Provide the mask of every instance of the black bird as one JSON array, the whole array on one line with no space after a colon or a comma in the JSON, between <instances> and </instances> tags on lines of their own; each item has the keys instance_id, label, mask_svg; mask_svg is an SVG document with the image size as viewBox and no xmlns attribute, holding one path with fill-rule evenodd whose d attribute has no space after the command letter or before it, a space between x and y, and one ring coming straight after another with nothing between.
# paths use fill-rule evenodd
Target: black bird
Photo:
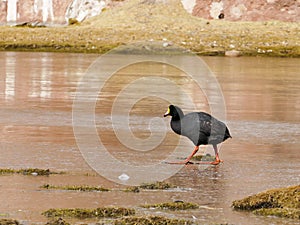
<instances>
[{"instance_id":1,"label":"black bird","mask_svg":"<svg viewBox=\"0 0 300 225\"><path fill-rule=\"evenodd\" d=\"M206 145L210 144L213 146L215 153L215 161L208 163L216 165L223 161L221 159L220 161L217 145L222 142L231 137L228 129L224 123L218 120L207 113L203 112L194 112L184 115L182 111L178 106L170 105L167 111L164 115L164 117L168 116L172 117L170 124L173 131L178 134L185 136L191 140L194 143L195 147L191 155L187 157L186 161L171 163L174 164L188 164L192 157L196 154L199 149L199 145Z\"/></svg>"}]
</instances>

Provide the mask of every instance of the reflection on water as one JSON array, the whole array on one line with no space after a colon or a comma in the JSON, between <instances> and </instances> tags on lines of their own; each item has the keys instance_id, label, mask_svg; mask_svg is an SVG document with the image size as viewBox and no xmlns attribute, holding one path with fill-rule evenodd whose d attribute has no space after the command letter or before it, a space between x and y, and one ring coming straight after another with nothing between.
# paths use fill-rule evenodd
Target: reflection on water
<instances>
[{"instance_id":1,"label":"reflection on water","mask_svg":"<svg viewBox=\"0 0 300 225\"><path fill-rule=\"evenodd\" d=\"M31 53L29 53L1 52L1 92L1 101L6 100L6 102L16 103L20 100L30 101L33 100L44 101L51 100L52 102L56 100L70 101L70 92L74 92L79 78L85 71L95 56L81 56L73 54L60 54L36 53L33 58Z\"/></svg>"},{"instance_id":2,"label":"reflection on water","mask_svg":"<svg viewBox=\"0 0 300 225\"><path fill-rule=\"evenodd\" d=\"M201 206L199 210L172 213L147 210L139 213L156 214L188 218L202 224L228 223L233 224L297 224L298 221L259 217L248 213L232 211L230 207L232 201L266 189L299 184L300 160L299 156L300 128L300 90L299 59L259 58L225 58L205 57L204 59L216 76L223 91L227 109L227 123L234 138L221 145L221 156L224 162L221 166L204 168L193 165L184 167L175 175L168 180L180 188L168 191L129 193L114 191L106 193L83 193L39 190L39 186L48 183L55 185L81 184L120 188L120 185L112 183L94 173L84 161L76 144L72 126L72 106L77 84L97 55L71 54L0 52L0 168L19 168L36 167L69 172L69 174L46 177L0 176L0 217L10 216L26 222L42 222L46 220L40 215L41 211L51 208L76 207L95 207L111 205L133 207L143 204L179 200L195 202ZM140 153L135 157L136 152L124 147L117 138L112 127L110 111L115 98L122 89L138 78L150 75L167 77L173 81L192 97L198 110L209 111L209 105L202 91L198 89L190 78L180 71L167 65L155 63L146 63L124 68L108 80L97 102L95 119L99 136L115 157L121 160L135 159L137 164L154 162L167 156L178 142L178 137L169 130L168 119L164 123L149 127L149 122L154 117L161 117L169 104L165 99L146 97L135 103L130 113L129 127L135 136L146 140L152 132L159 132L163 129L168 129L167 135L161 145L151 152ZM177 157L186 157L194 147L187 141L180 146L183 154ZM177 93L181 105L185 112L194 110L192 106L186 103L185 97ZM174 94L169 86L160 85L161 93ZM123 119L122 108L126 106L126 100L121 100L118 118ZM83 128L87 120L84 110L79 122ZM115 123L114 128L123 131L122 123ZM209 147L201 149L211 153L213 149ZM137 89L132 95L140 93L144 89ZM86 177L86 173L94 174ZM152 84L147 83L143 88ZM89 141L88 134L85 140Z\"/></svg>"}]
</instances>

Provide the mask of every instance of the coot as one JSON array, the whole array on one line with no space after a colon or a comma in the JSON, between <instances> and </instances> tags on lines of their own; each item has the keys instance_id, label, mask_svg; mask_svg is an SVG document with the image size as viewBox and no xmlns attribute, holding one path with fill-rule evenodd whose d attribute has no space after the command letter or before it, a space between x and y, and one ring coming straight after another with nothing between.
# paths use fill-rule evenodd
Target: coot
<instances>
[{"instance_id":1,"label":"coot","mask_svg":"<svg viewBox=\"0 0 300 225\"><path fill-rule=\"evenodd\" d=\"M217 144L222 142L231 137L228 129L226 125L209 114L204 112L194 112L184 115L182 111L178 106L170 105L167 111L164 115L164 117L168 116L172 117L170 124L173 131L178 134L185 136L191 140L194 143L195 147L191 155L187 157L187 159L181 162L174 162L170 164L186 164L190 163L191 158L196 154L199 149L199 145L207 145L209 144L213 146L215 153L215 161L209 163L214 165L218 165L223 160L220 160L219 155Z\"/></svg>"}]
</instances>

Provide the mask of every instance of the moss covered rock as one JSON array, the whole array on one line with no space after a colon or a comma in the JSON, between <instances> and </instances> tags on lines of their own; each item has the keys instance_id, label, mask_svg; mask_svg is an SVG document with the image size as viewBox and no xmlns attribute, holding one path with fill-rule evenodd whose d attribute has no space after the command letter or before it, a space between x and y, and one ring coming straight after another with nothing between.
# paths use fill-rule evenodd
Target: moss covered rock
<instances>
[{"instance_id":1,"label":"moss covered rock","mask_svg":"<svg viewBox=\"0 0 300 225\"><path fill-rule=\"evenodd\" d=\"M149 217L128 217L117 220L114 223L114 225L137 225L135 224L144 225L160 225L164 224L173 225L187 225L194 224L190 221L181 219L172 219L159 216L151 216Z\"/></svg>"},{"instance_id":2,"label":"moss covered rock","mask_svg":"<svg viewBox=\"0 0 300 225\"><path fill-rule=\"evenodd\" d=\"M232 205L234 209L241 210L245 210L252 211L256 214L263 215L270 215L291 218L300 219L300 185L295 186L284 188L280 188L271 190L254 195L247 197L243 199L234 201Z\"/></svg>"},{"instance_id":3,"label":"moss covered rock","mask_svg":"<svg viewBox=\"0 0 300 225\"><path fill-rule=\"evenodd\" d=\"M152 183L145 183L140 185L140 188L145 189L152 189L150 190L157 189L165 189L174 188L174 186L166 182L156 182Z\"/></svg>"},{"instance_id":4,"label":"moss covered rock","mask_svg":"<svg viewBox=\"0 0 300 225\"><path fill-rule=\"evenodd\" d=\"M89 209L74 208L68 209L49 209L41 214L47 217L61 217L76 218L80 219L93 218L116 218L124 216L128 216L135 215L135 210L130 208L105 207L101 207L103 208Z\"/></svg>"},{"instance_id":5,"label":"moss covered rock","mask_svg":"<svg viewBox=\"0 0 300 225\"><path fill-rule=\"evenodd\" d=\"M20 224L17 220L11 219L0 219L0 224L3 225L19 225Z\"/></svg>"}]
</instances>

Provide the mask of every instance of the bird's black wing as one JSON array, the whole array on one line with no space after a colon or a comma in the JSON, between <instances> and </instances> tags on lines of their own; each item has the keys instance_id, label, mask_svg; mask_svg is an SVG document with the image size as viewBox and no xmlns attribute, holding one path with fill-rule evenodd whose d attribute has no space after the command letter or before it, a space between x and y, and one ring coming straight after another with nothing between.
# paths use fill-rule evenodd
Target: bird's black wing
<instances>
[{"instance_id":1,"label":"bird's black wing","mask_svg":"<svg viewBox=\"0 0 300 225\"><path fill-rule=\"evenodd\" d=\"M231 137L229 133L228 129L224 123L220 121L213 117L211 119L211 133L209 139L209 144L218 144L222 142L228 138L229 137Z\"/></svg>"},{"instance_id":2,"label":"bird's black wing","mask_svg":"<svg viewBox=\"0 0 300 225\"><path fill-rule=\"evenodd\" d=\"M211 134L212 130L212 116L206 113L202 112L197 112L200 123L200 128L199 126L200 130L199 131L206 135L208 138Z\"/></svg>"},{"instance_id":3,"label":"bird's black wing","mask_svg":"<svg viewBox=\"0 0 300 225\"><path fill-rule=\"evenodd\" d=\"M203 116L202 113L198 113L194 112L195 113L190 113L185 115L183 119L182 117L181 124L181 134L189 138L195 145L206 144L208 143L208 139L210 135L211 131L211 124L210 119L211 121L211 117L210 115L205 113Z\"/></svg>"},{"instance_id":4,"label":"bird's black wing","mask_svg":"<svg viewBox=\"0 0 300 225\"><path fill-rule=\"evenodd\" d=\"M189 138L195 145L218 144L222 142L228 138L231 137L227 128L225 124L213 117L209 114L204 112L194 112L185 115L181 120L181 134Z\"/></svg>"}]
</instances>

